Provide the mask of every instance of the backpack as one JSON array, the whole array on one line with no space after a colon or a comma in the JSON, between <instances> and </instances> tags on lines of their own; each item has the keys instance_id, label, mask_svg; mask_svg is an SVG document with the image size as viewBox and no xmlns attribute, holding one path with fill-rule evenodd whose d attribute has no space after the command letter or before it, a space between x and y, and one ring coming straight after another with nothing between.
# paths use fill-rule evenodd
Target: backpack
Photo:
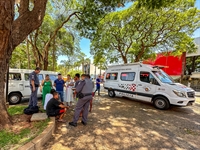
<instances>
[{"instance_id":1,"label":"backpack","mask_svg":"<svg viewBox=\"0 0 200 150\"><path fill-rule=\"evenodd\" d=\"M33 106L35 107L28 107L24 109L24 114L31 115L35 113L38 113L39 111L39 107L37 106Z\"/></svg>"}]
</instances>

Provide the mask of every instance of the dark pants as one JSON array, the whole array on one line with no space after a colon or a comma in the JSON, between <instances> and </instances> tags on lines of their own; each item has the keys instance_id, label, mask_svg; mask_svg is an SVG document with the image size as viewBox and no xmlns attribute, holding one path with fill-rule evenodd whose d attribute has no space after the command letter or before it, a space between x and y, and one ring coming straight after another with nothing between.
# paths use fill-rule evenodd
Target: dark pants
<instances>
[{"instance_id":1,"label":"dark pants","mask_svg":"<svg viewBox=\"0 0 200 150\"><path fill-rule=\"evenodd\" d=\"M83 97L85 98L80 99L79 98L75 108L75 112L73 120L74 124L75 122L76 124L79 119L79 117L80 113L83 109L82 120L84 123L87 123L88 111L88 110L90 102L91 98L92 100L92 95L88 96Z\"/></svg>"},{"instance_id":2,"label":"dark pants","mask_svg":"<svg viewBox=\"0 0 200 150\"><path fill-rule=\"evenodd\" d=\"M38 101L37 97L38 87L35 87L35 91L33 93L33 89L31 86L30 90L31 88L31 94L29 100L29 106L32 107L37 106L37 99Z\"/></svg>"},{"instance_id":3,"label":"dark pants","mask_svg":"<svg viewBox=\"0 0 200 150\"><path fill-rule=\"evenodd\" d=\"M98 95L100 95L100 86L96 86L96 89L94 93L95 95L96 91L98 91Z\"/></svg>"},{"instance_id":4,"label":"dark pants","mask_svg":"<svg viewBox=\"0 0 200 150\"><path fill-rule=\"evenodd\" d=\"M64 96L63 91L56 91L60 94L59 95L62 103L64 101L63 94Z\"/></svg>"}]
</instances>

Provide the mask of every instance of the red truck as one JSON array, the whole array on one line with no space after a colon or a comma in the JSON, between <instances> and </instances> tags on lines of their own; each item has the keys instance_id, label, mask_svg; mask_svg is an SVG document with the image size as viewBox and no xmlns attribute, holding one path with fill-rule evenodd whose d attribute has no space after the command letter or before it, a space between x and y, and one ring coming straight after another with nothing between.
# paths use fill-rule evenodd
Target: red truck
<instances>
[{"instance_id":1,"label":"red truck","mask_svg":"<svg viewBox=\"0 0 200 150\"><path fill-rule=\"evenodd\" d=\"M173 77L173 78L177 78L184 74L184 70L186 61L186 53L182 53L182 55L178 56L173 56L171 53L171 52L166 53L168 54L164 53L158 53L156 59L154 60L151 59L143 61L144 64L157 65L164 66L163 70L169 75Z\"/></svg>"}]
</instances>

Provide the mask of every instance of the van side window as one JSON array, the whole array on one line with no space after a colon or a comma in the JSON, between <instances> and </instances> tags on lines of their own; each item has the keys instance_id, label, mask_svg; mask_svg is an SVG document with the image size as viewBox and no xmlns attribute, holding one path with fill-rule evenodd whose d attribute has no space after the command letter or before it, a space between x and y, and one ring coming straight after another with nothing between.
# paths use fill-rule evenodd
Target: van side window
<instances>
[{"instance_id":1,"label":"van side window","mask_svg":"<svg viewBox=\"0 0 200 150\"><path fill-rule=\"evenodd\" d=\"M42 74L38 74L39 81L45 80L44 79Z\"/></svg>"},{"instance_id":2,"label":"van side window","mask_svg":"<svg viewBox=\"0 0 200 150\"><path fill-rule=\"evenodd\" d=\"M19 73L9 73L9 80L21 80L21 74Z\"/></svg>"},{"instance_id":3,"label":"van side window","mask_svg":"<svg viewBox=\"0 0 200 150\"><path fill-rule=\"evenodd\" d=\"M29 79L29 74L25 74L24 77L27 82Z\"/></svg>"},{"instance_id":4,"label":"van side window","mask_svg":"<svg viewBox=\"0 0 200 150\"><path fill-rule=\"evenodd\" d=\"M107 73L106 75L106 79L109 80L117 80L118 73Z\"/></svg>"},{"instance_id":5,"label":"van side window","mask_svg":"<svg viewBox=\"0 0 200 150\"><path fill-rule=\"evenodd\" d=\"M122 72L120 77L122 81L133 81L135 78L135 72Z\"/></svg>"},{"instance_id":6,"label":"van side window","mask_svg":"<svg viewBox=\"0 0 200 150\"><path fill-rule=\"evenodd\" d=\"M159 84L152 74L148 72L140 72L140 81L150 83L155 85L159 85Z\"/></svg>"},{"instance_id":7,"label":"van side window","mask_svg":"<svg viewBox=\"0 0 200 150\"><path fill-rule=\"evenodd\" d=\"M42 74L38 74L39 81L42 81L44 79ZM29 75L31 74L25 74L25 80L28 81L29 79Z\"/></svg>"}]
</instances>

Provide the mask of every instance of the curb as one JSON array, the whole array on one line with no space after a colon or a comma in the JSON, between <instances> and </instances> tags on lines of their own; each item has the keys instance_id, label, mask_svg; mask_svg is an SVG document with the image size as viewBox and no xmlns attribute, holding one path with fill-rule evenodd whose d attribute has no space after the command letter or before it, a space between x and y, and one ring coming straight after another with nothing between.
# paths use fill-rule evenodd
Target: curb
<instances>
[{"instance_id":1,"label":"curb","mask_svg":"<svg viewBox=\"0 0 200 150\"><path fill-rule=\"evenodd\" d=\"M36 137L31 141L24 145L18 148L18 150L37 150L41 149L41 148L51 137L54 132L55 128L55 117L50 117L50 121L47 127L41 134Z\"/></svg>"}]
</instances>

